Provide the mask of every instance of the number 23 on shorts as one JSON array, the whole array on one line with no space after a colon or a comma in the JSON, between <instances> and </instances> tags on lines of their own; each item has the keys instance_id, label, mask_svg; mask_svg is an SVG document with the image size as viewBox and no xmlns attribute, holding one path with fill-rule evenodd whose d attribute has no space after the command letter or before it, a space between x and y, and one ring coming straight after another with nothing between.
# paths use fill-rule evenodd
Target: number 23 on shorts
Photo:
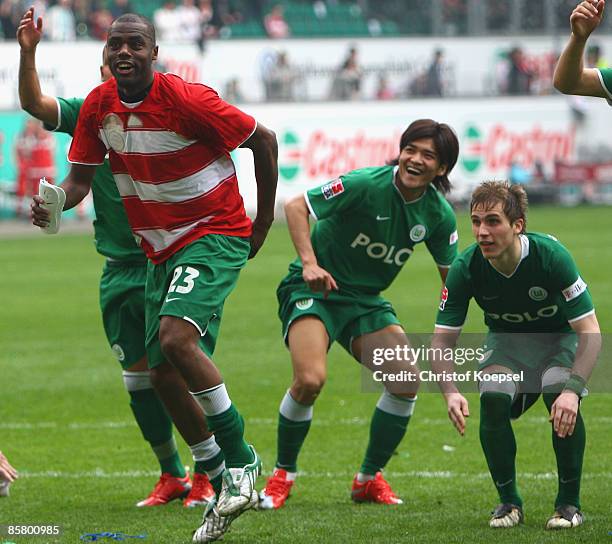
<instances>
[{"instance_id":1,"label":"number 23 on shorts","mask_svg":"<svg viewBox=\"0 0 612 544\"><path fill-rule=\"evenodd\" d=\"M201 274L198 270L192 267L188 266L183 269L183 266L179 266L174 269L173 277L168 290L165 302L169 302L180 299L180 297L173 297L172 294L186 294L192 291L194 284L194 280Z\"/></svg>"}]
</instances>

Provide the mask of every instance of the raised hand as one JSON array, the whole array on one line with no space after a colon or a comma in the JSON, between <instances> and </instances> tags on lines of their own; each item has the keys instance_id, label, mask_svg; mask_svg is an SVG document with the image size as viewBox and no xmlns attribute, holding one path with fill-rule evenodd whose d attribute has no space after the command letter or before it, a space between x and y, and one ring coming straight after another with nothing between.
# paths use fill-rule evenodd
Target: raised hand
<instances>
[{"instance_id":1,"label":"raised hand","mask_svg":"<svg viewBox=\"0 0 612 544\"><path fill-rule=\"evenodd\" d=\"M17 31L17 39L22 50L33 51L36 47L42 38L43 24L42 17L39 17L34 23L34 9L32 6L23 16L19 24Z\"/></svg>"},{"instance_id":2,"label":"raised hand","mask_svg":"<svg viewBox=\"0 0 612 544\"><path fill-rule=\"evenodd\" d=\"M575 37L585 41L602 21L605 4L605 0L582 0L573 11L570 17L571 30Z\"/></svg>"}]
</instances>

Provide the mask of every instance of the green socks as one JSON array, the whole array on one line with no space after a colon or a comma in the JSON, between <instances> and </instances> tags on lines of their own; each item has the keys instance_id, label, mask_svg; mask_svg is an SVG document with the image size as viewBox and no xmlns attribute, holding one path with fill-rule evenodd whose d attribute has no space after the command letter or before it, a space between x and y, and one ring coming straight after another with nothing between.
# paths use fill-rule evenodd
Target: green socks
<instances>
[{"instance_id":1,"label":"green socks","mask_svg":"<svg viewBox=\"0 0 612 544\"><path fill-rule=\"evenodd\" d=\"M373 475L385 467L406 433L407 427L414 409L416 398L410 399L395 396L385 391L378 402L371 420L369 441L360 472L364 474Z\"/></svg>"},{"instance_id":2,"label":"green socks","mask_svg":"<svg viewBox=\"0 0 612 544\"><path fill-rule=\"evenodd\" d=\"M289 472L297 472L297 458L303 443L308 433L311 424L311 420L305 421L293 421L285 417L279 413L277 438L277 458L276 467L281 468Z\"/></svg>"},{"instance_id":3,"label":"green socks","mask_svg":"<svg viewBox=\"0 0 612 544\"><path fill-rule=\"evenodd\" d=\"M586 441L586 433L583 419L579 409L577 416L574 430L572 435L561 439L552 429L552 442L556 457L558 474L558 494L555 503L555 507L565 504L573 505L580 509L580 502L579 497L583 458ZM559 393L544 393L543 398L549 412Z\"/></svg>"},{"instance_id":4,"label":"green socks","mask_svg":"<svg viewBox=\"0 0 612 544\"><path fill-rule=\"evenodd\" d=\"M511 397L506 393L484 392L480 398L481 413L480 418L480 440L491 475L502 503L510 503L522 507L522 501L517 488L515 463L516 451L516 443L510 420Z\"/></svg>"},{"instance_id":5,"label":"green socks","mask_svg":"<svg viewBox=\"0 0 612 544\"><path fill-rule=\"evenodd\" d=\"M143 389L141 390L129 391L130 399L130 405L137 423L145 440L149 442L159 462L162 473L169 473L176 477L184 477L186 473L178 453L176 443L172 433L172 422L159 398L153 389Z\"/></svg>"},{"instance_id":6,"label":"green socks","mask_svg":"<svg viewBox=\"0 0 612 544\"><path fill-rule=\"evenodd\" d=\"M281 468L289 472L297 472L297 458L303 443L308 433L311 424L313 413L313 405L303 405L295 401L287 390L279 409L279 416L277 434L277 456L276 467Z\"/></svg>"},{"instance_id":7,"label":"green socks","mask_svg":"<svg viewBox=\"0 0 612 544\"><path fill-rule=\"evenodd\" d=\"M244 420L232 403L227 410L219 414L213 415L207 415L207 421L209 426L209 430L214 434L216 441L222 451L225 458L225 463L228 468L241 468L254 461L252 452L248 445L244 439Z\"/></svg>"},{"instance_id":8,"label":"green socks","mask_svg":"<svg viewBox=\"0 0 612 544\"><path fill-rule=\"evenodd\" d=\"M228 468L241 468L254 461L253 454L250 448L244 439L244 420L230 400L224 383L200 392L192 393L193 397L201 406L206 416L210 432L214 434L216 442L221 450Z\"/></svg>"}]
</instances>

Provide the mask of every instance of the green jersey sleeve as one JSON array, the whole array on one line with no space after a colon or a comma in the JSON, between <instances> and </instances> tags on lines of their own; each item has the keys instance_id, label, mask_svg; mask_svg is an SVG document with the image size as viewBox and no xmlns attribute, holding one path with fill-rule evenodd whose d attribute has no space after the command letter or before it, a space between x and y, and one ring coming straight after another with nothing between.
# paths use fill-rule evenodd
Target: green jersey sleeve
<instances>
[{"instance_id":1,"label":"green jersey sleeve","mask_svg":"<svg viewBox=\"0 0 612 544\"><path fill-rule=\"evenodd\" d=\"M561 295L559 299L569 322L576 320L594 311L592 299L588 290L587 285L580 275L574 260L568 250L559 243L553 255L551 263L552 276L554 289Z\"/></svg>"},{"instance_id":2,"label":"green jersey sleeve","mask_svg":"<svg viewBox=\"0 0 612 544\"><path fill-rule=\"evenodd\" d=\"M84 99L76 98L66 99L57 97L56 99L58 110L58 123L56 127L45 124L45 128L48 130L65 133L73 135L77 124L79 112L84 101Z\"/></svg>"},{"instance_id":3,"label":"green jersey sleeve","mask_svg":"<svg viewBox=\"0 0 612 544\"><path fill-rule=\"evenodd\" d=\"M436 264L441 267L449 267L457 256L458 240L456 217L449 205L441 221L432 234L426 241L426 245Z\"/></svg>"},{"instance_id":4,"label":"green jersey sleeve","mask_svg":"<svg viewBox=\"0 0 612 544\"><path fill-rule=\"evenodd\" d=\"M463 259L459 258L452 263L442 292L436 320L436 326L440 326L444 328L461 328L464 324L469 306L469 302L473 295L470 281L469 280L469 270L467 264Z\"/></svg>"},{"instance_id":5,"label":"green jersey sleeve","mask_svg":"<svg viewBox=\"0 0 612 544\"><path fill-rule=\"evenodd\" d=\"M369 183L367 177L357 171L346 174L321 186L308 190L305 194L305 198L310 212L313 217L318 220L357 209L363 203L366 198L366 193Z\"/></svg>"},{"instance_id":6,"label":"green jersey sleeve","mask_svg":"<svg viewBox=\"0 0 612 544\"><path fill-rule=\"evenodd\" d=\"M601 68L603 69L598 69L600 81L604 90L607 95L607 100L610 105L612 105L612 68Z\"/></svg>"}]
</instances>

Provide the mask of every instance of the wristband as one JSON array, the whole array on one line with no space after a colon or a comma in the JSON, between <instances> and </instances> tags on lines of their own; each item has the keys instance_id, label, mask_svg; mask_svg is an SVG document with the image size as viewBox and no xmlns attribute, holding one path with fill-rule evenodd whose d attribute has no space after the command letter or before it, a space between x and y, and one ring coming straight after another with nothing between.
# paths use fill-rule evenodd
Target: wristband
<instances>
[{"instance_id":1,"label":"wristband","mask_svg":"<svg viewBox=\"0 0 612 544\"><path fill-rule=\"evenodd\" d=\"M576 374L571 374L570 378L565 385L564 388L565 389L572 391L581 397L586 384L586 381L580 376Z\"/></svg>"}]
</instances>

